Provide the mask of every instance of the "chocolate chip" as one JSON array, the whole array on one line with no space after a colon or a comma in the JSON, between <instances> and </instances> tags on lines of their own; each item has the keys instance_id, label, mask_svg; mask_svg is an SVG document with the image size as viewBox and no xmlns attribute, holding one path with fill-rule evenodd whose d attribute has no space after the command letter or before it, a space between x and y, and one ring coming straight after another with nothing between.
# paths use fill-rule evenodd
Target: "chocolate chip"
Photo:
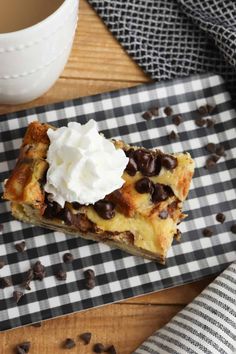
<instances>
[{"instance_id":1,"label":"chocolate chip","mask_svg":"<svg viewBox=\"0 0 236 354\"><path fill-rule=\"evenodd\" d=\"M67 338L64 343L63 346L65 349L71 349L75 347L76 345L75 341L73 339L69 338Z\"/></svg>"},{"instance_id":2,"label":"chocolate chip","mask_svg":"<svg viewBox=\"0 0 236 354\"><path fill-rule=\"evenodd\" d=\"M2 277L4 278L0 278L0 288L3 289L12 285L12 283L10 279L6 277Z\"/></svg>"},{"instance_id":3,"label":"chocolate chip","mask_svg":"<svg viewBox=\"0 0 236 354\"><path fill-rule=\"evenodd\" d=\"M125 169L125 170L130 176L134 176L138 170L137 164L136 164L135 160L131 157L130 156L129 161Z\"/></svg>"},{"instance_id":4,"label":"chocolate chip","mask_svg":"<svg viewBox=\"0 0 236 354\"><path fill-rule=\"evenodd\" d=\"M66 280L67 276L66 270L65 272L63 269L61 269L55 274L57 275L55 275L58 280L64 280L62 281Z\"/></svg>"},{"instance_id":5,"label":"chocolate chip","mask_svg":"<svg viewBox=\"0 0 236 354\"><path fill-rule=\"evenodd\" d=\"M30 286L30 282L33 280L34 276L34 274L33 269L30 268L27 272L23 282L23 283L20 285L24 288L28 290L31 290Z\"/></svg>"},{"instance_id":6,"label":"chocolate chip","mask_svg":"<svg viewBox=\"0 0 236 354\"><path fill-rule=\"evenodd\" d=\"M100 343L96 343L93 347L93 351L96 353L101 353L105 351L105 349L104 345Z\"/></svg>"},{"instance_id":7,"label":"chocolate chip","mask_svg":"<svg viewBox=\"0 0 236 354\"><path fill-rule=\"evenodd\" d=\"M142 116L145 120L149 120L152 119L153 115L151 111L147 111L143 113Z\"/></svg>"},{"instance_id":8,"label":"chocolate chip","mask_svg":"<svg viewBox=\"0 0 236 354\"><path fill-rule=\"evenodd\" d=\"M168 170L172 170L177 167L178 161L176 157L169 155L164 155L163 157L162 155L161 162L162 166Z\"/></svg>"},{"instance_id":9,"label":"chocolate chip","mask_svg":"<svg viewBox=\"0 0 236 354\"><path fill-rule=\"evenodd\" d=\"M181 115L175 115L174 117L173 115L172 122L172 123L176 125L177 126L179 126L182 122L183 120Z\"/></svg>"},{"instance_id":10,"label":"chocolate chip","mask_svg":"<svg viewBox=\"0 0 236 354\"><path fill-rule=\"evenodd\" d=\"M234 224L230 227L232 228L230 229L232 233L236 234L236 224Z\"/></svg>"},{"instance_id":11,"label":"chocolate chip","mask_svg":"<svg viewBox=\"0 0 236 354\"><path fill-rule=\"evenodd\" d=\"M159 217L162 219L167 219L168 217L168 211L167 210L163 210L159 213Z\"/></svg>"},{"instance_id":12,"label":"chocolate chip","mask_svg":"<svg viewBox=\"0 0 236 354\"><path fill-rule=\"evenodd\" d=\"M161 170L162 166L161 162L162 158L161 156L156 156L155 161L155 176L159 175L159 174Z\"/></svg>"},{"instance_id":13,"label":"chocolate chip","mask_svg":"<svg viewBox=\"0 0 236 354\"><path fill-rule=\"evenodd\" d=\"M94 208L97 213L101 218L106 219L110 219L114 217L115 215L115 206L112 202L104 200L100 200L94 204Z\"/></svg>"},{"instance_id":14,"label":"chocolate chip","mask_svg":"<svg viewBox=\"0 0 236 354\"><path fill-rule=\"evenodd\" d=\"M168 194L166 190L164 185L158 183L154 185L154 189L152 195L152 202L155 203L163 201L167 199L169 195Z\"/></svg>"},{"instance_id":15,"label":"chocolate chip","mask_svg":"<svg viewBox=\"0 0 236 354\"><path fill-rule=\"evenodd\" d=\"M155 107L150 108L150 112L151 112L153 116L159 116L159 107L155 106Z\"/></svg>"},{"instance_id":16,"label":"chocolate chip","mask_svg":"<svg viewBox=\"0 0 236 354\"><path fill-rule=\"evenodd\" d=\"M203 127L206 123L206 120L202 118L199 118L195 120L195 124L199 127Z\"/></svg>"},{"instance_id":17,"label":"chocolate chip","mask_svg":"<svg viewBox=\"0 0 236 354\"><path fill-rule=\"evenodd\" d=\"M216 144L212 143L208 143L206 146L206 150L211 153L215 153L216 149Z\"/></svg>"},{"instance_id":18,"label":"chocolate chip","mask_svg":"<svg viewBox=\"0 0 236 354\"><path fill-rule=\"evenodd\" d=\"M23 350L23 352L21 351L16 351L18 352L16 353L23 354L28 353L30 349L31 345L31 342L27 341L28 342L23 342L23 343L17 346L17 350L18 350L18 348L22 350Z\"/></svg>"},{"instance_id":19,"label":"chocolate chip","mask_svg":"<svg viewBox=\"0 0 236 354\"><path fill-rule=\"evenodd\" d=\"M134 152L133 156L137 165L139 171L145 176L151 176L155 175L156 171L156 164L155 157L149 152L139 149Z\"/></svg>"},{"instance_id":20,"label":"chocolate chip","mask_svg":"<svg viewBox=\"0 0 236 354\"><path fill-rule=\"evenodd\" d=\"M174 131L172 130L169 134L168 136L169 140L177 140L179 138L178 134Z\"/></svg>"},{"instance_id":21,"label":"chocolate chip","mask_svg":"<svg viewBox=\"0 0 236 354\"><path fill-rule=\"evenodd\" d=\"M215 123L216 122L212 119L206 119L206 124L207 128L211 128L214 127Z\"/></svg>"},{"instance_id":22,"label":"chocolate chip","mask_svg":"<svg viewBox=\"0 0 236 354\"><path fill-rule=\"evenodd\" d=\"M17 346L16 349L16 353L19 354L26 354L25 350L23 349L19 346Z\"/></svg>"},{"instance_id":23,"label":"chocolate chip","mask_svg":"<svg viewBox=\"0 0 236 354\"><path fill-rule=\"evenodd\" d=\"M116 354L117 353L115 348L114 345L109 346L106 350L106 353L111 354Z\"/></svg>"},{"instance_id":24,"label":"chocolate chip","mask_svg":"<svg viewBox=\"0 0 236 354\"><path fill-rule=\"evenodd\" d=\"M215 151L217 155L222 156L224 156L225 152L225 150L223 146L222 145L218 145L220 146L217 146L216 151Z\"/></svg>"},{"instance_id":25,"label":"chocolate chip","mask_svg":"<svg viewBox=\"0 0 236 354\"><path fill-rule=\"evenodd\" d=\"M135 188L137 192L142 194L145 193L151 193L153 190L153 185L152 181L148 178L145 177L141 179L137 181L136 180L135 187Z\"/></svg>"},{"instance_id":26,"label":"chocolate chip","mask_svg":"<svg viewBox=\"0 0 236 354\"><path fill-rule=\"evenodd\" d=\"M19 291L15 291L17 290L13 291L13 298L16 302L17 303L18 303L24 294L22 293L24 292Z\"/></svg>"},{"instance_id":27,"label":"chocolate chip","mask_svg":"<svg viewBox=\"0 0 236 354\"><path fill-rule=\"evenodd\" d=\"M211 155L206 161L206 166L205 166L207 169L211 169L215 167L217 162L219 159L220 158L216 155Z\"/></svg>"},{"instance_id":28,"label":"chocolate chip","mask_svg":"<svg viewBox=\"0 0 236 354\"><path fill-rule=\"evenodd\" d=\"M2 260L0 260L0 269L1 269L5 266L5 262Z\"/></svg>"},{"instance_id":29,"label":"chocolate chip","mask_svg":"<svg viewBox=\"0 0 236 354\"><path fill-rule=\"evenodd\" d=\"M68 252L63 255L63 259L64 263L70 263L74 260L74 256L70 253Z\"/></svg>"},{"instance_id":30,"label":"chocolate chip","mask_svg":"<svg viewBox=\"0 0 236 354\"><path fill-rule=\"evenodd\" d=\"M95 278L95 273L93 269L86 269L88 270L84 271L84 276L86 279L89 278Z\"/></svg>"},{"instance_id":31,"label":"chocolate chip","mask_svg":"<svg viewBox=\"0 0 236 354\"><path fill-rule=\"evenodd\" d=\"M59 204L53 201L54 202L50 202L46 200L47 207L46 208L43 215L45 218L52 219L56 217L60 213L62 208L61 207Z\"/></svg>"},{"instance_id":32,"label":"chocolate chip","mask_svg":"<svg viewBox=\"0 0 236 354\"><path fill-rule=\"evenodd\" d=\"M34 279L37 280L38 280L42 281L46 274L45 268L41 263L40 261L37 261L33 266Z\"/></svg>"},{"instance_id":33,"label":"chocolate chip","mask_svg":"<svg viewBox=\"0 0 236 354\"><path fill-rule=\"evenodd\" d=\"M37 328L42 326L42 322L36 322L38 323L34 323L30 326L34 326L33 327Z\"/></svg>"},{"instance_id":34,"label":"chocolate chip","mask_svg":"<svg viewBox=\"0 0 236 354\"><path fill-rule=\"evenodd\" d=\"M205 237L209 237L213 235L213 231L209 228L205 228L205 230L204 228L202 232Z\"/></svg>"},{"instance_id":35,"label":"chocolate chip","mask_svg":"<svg viewBox=\"0 0 236 354\"><path fill-rule=\"evenodd\" d=\"M205 106L201 106L198 108L198 112L203 116L208 114L208 109L207 105L203 105Z\"/></svg>"},{"instance_id":36,"label":"chocolate chip","mask_svg":"<svg viewBox=\"0 0 236 354\"><path fill-rule=\"evenodd\" d=\"M22 253L25 249L26 245L25 241L22 241L22 242L15 244L15 248L18 252Z\"/></svg>"},{"instance_id":37,"label":"chocolate chip","mask_svg":"<svg viewBox=\"0 0 236 354\"><path fill-rule=\"evenodd\" d=\"M66 207L62 209L61 210L57 215L60 219L64 221L66 225L71 226L73 222L73 215L71 211L71 210Z\"/></svg>"},{"instance_id":38,"label":"chocolate chip","mask_svg":"<svg viewBox=\"0 0 236 354\"><path fill-rule=\"evenodd\" d=\"M88 269L84 272L85 282L85 288L89 290L94 288L96 284L95 281L95 274L93 270L92 269Z\"/></svg>"},{"instance_id":39,"label":"chocolate chip","mask_svg":"<svg viewBox=\"0 0 236 354\"><path fill-rule=\"evenodd\" d=\"M224 222L226 218L224 214L222 213L218 213L216 216L216 220L221 223L225 223Z\"/></svg>"},{"instance_id":40,"label":"chocolate chip","mask_svg":"<svg viewBox=\"0 0 236 354\"><path fill-rule=\"evenodd\" d=\"M72 202L72 204L71 202L72 206L75 210L79 210L82 206L80 203L76 202Z\"/></svg>"},{"instance_id":41,"label":"chocolate chip","mask_svg":"<svg viewBox=\"0 0 236 354\"><path fill-rule=\"evenodd\" d=\"M208 104L207 103L206 108L207 110L210 115L213 111L214 111L216 107Z\"/></svg>"},{"instance_id":42,"label":"chocolate chip","mask_svg":"<svg viewBox=\"0 0 236 354\"><path fill-rule=\"evenodd\" d=\"M82 339L85 345L89 344L91 339L92 334L90 333L92 332L84 332L86 333L82 333L79 337L81 338L79 339Z\"/></svg>"},{"instance_id":43,"label":"chocolate chip","mask_svg":"<svg viewBox=\"0 0 236 354\"><path fill-rule=\"evenodd\" d=\"M166 116L171 116L173 113L173 111L171 107L169 106L168 106L164 108L164 112Z\"/></svg>"}]
</instances>

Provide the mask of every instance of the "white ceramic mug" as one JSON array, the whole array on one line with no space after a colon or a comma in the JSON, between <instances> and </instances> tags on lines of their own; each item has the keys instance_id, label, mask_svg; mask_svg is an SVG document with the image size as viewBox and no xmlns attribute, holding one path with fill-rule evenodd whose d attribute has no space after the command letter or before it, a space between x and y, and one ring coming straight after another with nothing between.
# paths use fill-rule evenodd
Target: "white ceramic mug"
<instances>
[{"instance_id":1,"label":"white ceramic mug","mask_svg":"<svg viewBox=\"0 0 236 354\"><path fill-rule=\"evenodd\" d=\"M40 96L44 93L52 86L59 76L63 69L67 61L72 45L77 23L78 11L78 4L79 0L64 0L61 6L51 15L42 21L30 27L14 32L0 34L0 104L15 104L28 102Z\"/></svg>"}]
</instances>

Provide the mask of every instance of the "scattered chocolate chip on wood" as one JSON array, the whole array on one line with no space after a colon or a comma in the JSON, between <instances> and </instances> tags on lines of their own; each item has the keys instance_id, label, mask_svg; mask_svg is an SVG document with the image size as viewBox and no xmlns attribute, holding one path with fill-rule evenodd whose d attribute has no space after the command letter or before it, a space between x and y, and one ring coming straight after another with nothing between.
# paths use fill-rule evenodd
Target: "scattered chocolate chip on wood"
<instances>
[{"instance_id":1,"label":"scattered chocolate chip on wood","mask_svg":"<svg viewBox=\"0 0 236 354\"><path fill-rule=\"evenodd\" d=\"M68 252L63 255L63 259L64 263L72 263L73 259L74 261L74 256L70 253Z\"/></svg>"},{"instance_id":2,"label":"scattered chocolate chip on wood","mask_svg":"<svg viewBox=\"0 0 236 354\"><path fill-rule=\"evenodd\" d=\"M38 280L42 281L46 274L45 268L40 261L37 261L33 266L34 279L37 280Z\"/></svg>"},{"instance_id":3,"label":"scattered chocolate chip on wood","mask_svg":"<svg viewBox=\"0 0 236 354\"><path fill-rule=\"evenodd\" d=\"M234 224L230 227L232 228L230 229L232 233L236 234L236 224Z\"/></svg>"},{"instance_id":4,"label":"scattered chocolate chip on wood","mask_svg":"<svg viewBox=\"0 0 236 354\"><path fill-rule=\"evenodd\" d=\"M109 346L106 350L106 353L111 354L116 354L117 353L115 348L114 345Z\"/></svg>"},{"instance_id":5,"label":"scattered chocolate chip on wood","mask_svg":"<svg viewBox=\"0 0 236 354\"><path fill-rule=\"evenodd\" d=\"M71 338L67 338L63 344L63 347L66 349L71 349L75 347L76 345L75 341Z\"/></svg>"},{"instance_id":6,"label":"scattered chocolate chip on wood","mask_svg":"<svg viewBox=\"0 0 236 354\"><path fill-rule=\"evenodd\" d=\"M95 280L95 274L93 270L92 269L88 269L84 272L85 282L85 288L89 290L93 289L95 286L96 285Z\"/></svg>"},{"instance_id":7,"label":"scattered chocolate chip on wood","mask_svg":"<svg viewBox=\"0 0 236 354\"><path fill-rule=\"evenodd\" d=\"M177 126L178 126L182 123L183 119L181 115L175 115L174 117L173 115L172 122L172 123L176 125Z\"/></svg>"},{"instance_id":8,"label":"scattered chocolate chip on wood","mask_svg":"<svg viewBox=\"0 0 236 354\"><path fill-rule=\"evenodd\" d=\"M55 275L58 280L64 280L62 281L66 280L67 276L66 270L65 272L63 269L59 269Z\"/></svg>"},{"instance_id":9,"label":"scattered chocolate chip on wood","mask_svg":"<svg viewBox=\"0 0 236 354\"><path fill-rule=\"evenodd\" d=\"M93 347L93 351L96 353L101 353L105 351L105 348L103 344L101 343L96 343Z\"/></svg>"},{"instance_id":10,"label":"scattered chocolate chip on wood","mask_svg":"<svg viewBox=\"0 0 236 354\"><path fill-rule=\"evenodd\" d=\"M209 228L205 228L205 230L204 228L202 232L205 237L211 237L213 235L213 231Z\"/></svg>"},{"instance_id":11,"label":"scattered chocolate chip on wood","mask_svg":"<svg viewBox=\"0 0 236 354\"><path fill-rule=\"evenodd\" d=\"M156 107L151 107L150 109L150 113L151 112L153 116L159 116L159 107L155 106Z\"/></svg>"},{"instance_id":12,"label":"scattered chocolate chip on wood","mask_svg":"<svg viewBox=\"0 0 236 354\"><path fill-rule=\"evenodd\" d=\"M153 115L151 111L147 111L143 113L142 116L145 120L149 120L152 119Z\"/></svg>"},{"instance_id":13,"label":"scattered chocolate chip on wood","mask_svg":"<svg viewBox=\"0 0 236 354\"><path fill-rule=\"evenodd\" d=\"M24 342L20 344L16 347L16 353L19 354L24 354L29 353L29 351L31 346L31 342L27 341L28 342Z\"/></svg>"},{"instance_id":14,"label":"scattered chocolate chip on wood","mask_svg":"<svg viewBox=\"0 0 236 354\"><path fill-rule=\"evenodd\" d=\"M208 119L210 118L206 119L206 127L209 128L213 128L215 124L215 121L212 119Z\"/></svg>"},{"instance_id":15,"label":"scattered chocolate chip on wood","mask_svg":"<svg viewBox=\"0 0 236 354\"><path fill-rule=\"evenodd\" d=\"M15 290L14 292L13 290L13 297L14 301L18 304L18 303L23 296L25 294L23 292Z\"/></svg>"},{"instance_id":16,"label":"scattered chocolate chip on wood","mask_svg":"<svg viewBox=\"0 0 236 354\"><path fill-rule=\"evenodd\" d=\"M42 322L37 322L35 323L34 323L30 326L36 327L34 328L38 328L42 326Z\"/></svg>"},{"instance_id":17,"label":"scattered chocolate chip on wood","mask_svg":"<svg viewBox=\"0 0 236 354\"><path fill-rule=\"evenodd\" d=\"M25 277L21 285L21 286L27 290L31 290L30 285L31 282L34 278L34 274L33 269L30 268L26 273Z\"/></svg>"},{"instance_id":18,"label":"scattered chocolate chip on wood","mask_svg":"<svg viewBox=\"0 0 236 354\"><path fill-rule=\"evenodd\" d=\"M215 152L218 156L224 156L225 154L225 150L223 146L222 145L218 145Z\"/></svg>"},{"instance_id":19,"label":"scattered chocolate chip on wood","mask_svg":"<svg viewBox=\"0 0 236 354\"><path fill-rule=\"evenodd\" d=\"M171 116L173 113L173 109L169 106L168 106L164 108L164 112L166 116Z\"/></svg>"},{"instance_id":20,"label":"scattered chocolate chip on wood","mask_svg":"<svg viewBox=\"0 0 236 354\"><path fill-rule=\"evenodd\" d=\"M207 105L203 105L203 106L198 107L198 112L201 113L199 114L203 116L208 114L208 109Z\"/></svg>"},{"instance_id":21,"label":"scattered chocolate chip on wood","mask_svg":"<svg viewBox=\"0 0 236 354\"><path fill-rule=\"evenodd\" d=\"M225 223L224 222L226 218L224 214L222 213L218 213L216 216L216 220L221 223Z\"/></svg>"},{"instance_id":22,"label":"scattered chocolate chip on wood","mask_svg":"<svg viewBox=\"0 0 236 354\"><path fill-rule=\"evenodd\" d=\"M5 262L2 260L0 260L0 269L1 269L5 266Z\"/></svg>"},{"instance_id":23,"label":"scattered chocolate chip on wood","mask_svg":"<svg viewBox=\"0 0 236 354\"><path fill-rule=\"evenodd\" d=\"M92 334L91 332L87 332L80 334L79 338L83 341L85 345L88 345L89 344L91 340Z\"/></svg>"},{"instance_id":24,"label":"scattered chocolate chip on wood","mask_svg":"<svg viewBox=\"0 0 236 354\"><path fill-rule=\"evenodd\" d=\"M199 127L203 127L206 123L206 120L202 118L199 118L195 120L195 124Z\"/></svg>"},{"instance_id":25,"label":"scattered chocolate chip on wood","mask_svg":"<svg viewBox=\"0 0 236 354\"><path fill-rule=\"evenodd\" d=\"M15 249L20 253L24 252L26 245L25 241L22 241L22 242L15 244Z\"/></svg>"},{"instance_id":26,"label":"scattered chocolate chip on wood","mask_svg":"<svg viewBox=\"0 0 236 354\"><path fill-rule=\"evenodd\" d=\"M208 143L206 146L206 150L210 153L215 153L216 151L216 144L214 143Z\"/></svg>"},{"instance_id":27,"label":"scattered chocolate chip on wood","mask_svg":"<svg viewBox=\"0 0 236 354\"><path fill-rule=\"evenodd\" d=\"M12 285L12 283L10 279L6 277L2 277L1 279L0 277L0 288L3 289Z\"/></svg>"},{"instance_id":28,"label":"scattered chocolate chip on wood","mask_svg":"<svg viewBox=\"0 0 236 354\"><path fill-rule=\"evenodd\" d=\"M176 140L180 137L179 136L176 132L172 130L169 134L168 136L169 140Z\"/></svg>"}]
</instances>

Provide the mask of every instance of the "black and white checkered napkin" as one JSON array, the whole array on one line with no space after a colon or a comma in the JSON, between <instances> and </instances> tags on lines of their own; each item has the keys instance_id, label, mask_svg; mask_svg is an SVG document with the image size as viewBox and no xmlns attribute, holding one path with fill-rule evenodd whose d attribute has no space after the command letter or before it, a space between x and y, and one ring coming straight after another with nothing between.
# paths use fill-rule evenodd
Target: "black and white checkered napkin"
<instances>
[{"instance_id":1,"label":"black and white checkered napkin","mask_svg":"<svg viewBox=\"0 0 236 354\"><path fill-rule=\"evenodd\" d=\"M236 353L236 262L231 265L190 304L177 314L168 324L148 338L133 354L220 354L231 354Z\"/></svg>"},{"instance_id":2,"label":"black and white checkered napkin","mask_svg":"<svg viewBox=\"0 0 236 354\"><path fill-rule=\"evenodd\" d=\"M47 276L41 281L32 281L32 287L16 306L12 298L13 286L0 290L0 329L3 330L105 304L189 282L224 270L228 264L236 260L236 235L229 230L236 219L236 163L234 159L236 152L236 112L232 107L230 97L225 88L221 77L214 75L196 76L187 78L145 85L32 109L0 117L0 178L1 184L9 175L9 171L14 167L24 133L29 122L37 119L60 126L74 120L83 123L92 118L96 120L101 131L108 137L122 138L127 143L142 145L148 148L157 147L163 148L167 152L189 151L196 162L196 170L188 199L185 204L185 210L189 216L180 226L183 233L181 244L175 243L169 252L166 266L135 257L101 243L97 243L32 226L12 219L7 202L0 201L0 222L4 228L0 238L0 257L7 265L0 270L0 277L10 276L16 290L23 279L23 274L36 260L40 260L46 267ZM203 167L208 156L205 146L209 142L220 143L224 145L227 157L222 157L211 172ZM217 106L212 116L216 121L215 128L197 127L193 120L200 116L196 108L207 103ZM75 259L72 264L67 265L67 278L65 282L57 280L54 275L61 263L63 254L68 251L72 253ZM97 285L92 291L84 289L83 271L88 268L95 269ZM171 117L164 117L163 107L171 105L175 113L182 113L184 122L177 127L172 124ZM146 122L141 114L156 103L160 108L160 116ZM13 245L21 240L26 240L27 250L22 253L17 253ZM170 142L168 138L169 131L178 129L179 140ZM227 218L224 224L217 223L215 217L218 212L223 212ZM208 225L214 233L212 237L204 237L201 232Z\"/></svg>"},{"instance_id":3,"label":"black and white checkered napkin","mask_svg":"<svg viewBox=\"0 0 236 354\"><path fill-rule=\"evenodd\" d=\"M117 38L127 51L147 73L151 75L153 79L162 80L186 76L194 73L211 72L223 75L236 104L236 4L235 0L173 0L169 1L163 0L112 0L88 0L107 25L110 30Z\"/></svg>"}]
</instances>

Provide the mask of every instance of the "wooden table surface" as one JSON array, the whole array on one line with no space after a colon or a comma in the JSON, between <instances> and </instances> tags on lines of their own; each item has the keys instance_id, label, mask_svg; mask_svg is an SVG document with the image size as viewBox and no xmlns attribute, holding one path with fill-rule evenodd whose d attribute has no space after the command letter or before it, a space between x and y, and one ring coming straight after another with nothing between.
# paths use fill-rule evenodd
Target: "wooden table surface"
<instances>
[{"instance_id":1,"label":"wooden table surface","mask_svg":"<svg viewBox=\"0 0 236 354\"><path fill-rule=\"evenodd\" d=\"M30 353L54 354L66 352L62 347L62 343L68 336L77 340L77 346L68 352L72 353L87 354L92 353L92 344L99 342L106 344L114 344L119 354L130 354L150 335L165 324L179 311L205 288L213 278L209 278L201 281L122 302L51 320L44 322L40 328L29 326L17 329L0 334L0 354L11 354L15 345L27 340L32 342ZM79 22L73 48L68 62L62 74L55 84L45 95L30 103L16 106L10 106L0 105L0 114L40 105L93 94L105 92L111 90L132 86L151 81L129 57L113 37L99 18L85 0L81 0L80 5ZM78 335L87 331L92 332L92 340L88 346L84 346L78 339Z\"/></svg>"}]
</instances>

